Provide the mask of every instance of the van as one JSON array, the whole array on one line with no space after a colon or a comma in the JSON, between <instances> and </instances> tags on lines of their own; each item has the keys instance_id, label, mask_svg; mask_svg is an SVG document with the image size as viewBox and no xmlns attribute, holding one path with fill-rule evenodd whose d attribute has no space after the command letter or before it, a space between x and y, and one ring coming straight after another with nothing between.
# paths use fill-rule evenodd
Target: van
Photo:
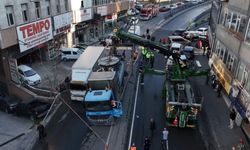
<instances>
[{"instance_id":1,"label":"van","mask_svg":"<svg viewBox=\"0 0 250 150\"><path fill-rule=\"evenodd\" d=\"M75 59L75 60L79 58L82 53L82 51L80 49L76 48L69 48L63 47L61 50L61 60L66 61L66 60Z\"/></svg>"}]
</instances>

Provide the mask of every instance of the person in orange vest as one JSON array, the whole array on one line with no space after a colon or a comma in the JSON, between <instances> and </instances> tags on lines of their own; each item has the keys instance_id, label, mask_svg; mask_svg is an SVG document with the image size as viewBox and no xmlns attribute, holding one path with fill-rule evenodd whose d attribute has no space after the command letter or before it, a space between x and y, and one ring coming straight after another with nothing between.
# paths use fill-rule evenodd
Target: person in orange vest
<instances>
[{"instance_id":1,"label":"person in orange vest","mask_svg":"<svg viewBox=\"0 0 250 150\"><path fill-rule=\"evenodd\" d=\"M132 150L136 150L136 147L133 141L131 148L129 149Z\"/></svg>"}]
</instances>

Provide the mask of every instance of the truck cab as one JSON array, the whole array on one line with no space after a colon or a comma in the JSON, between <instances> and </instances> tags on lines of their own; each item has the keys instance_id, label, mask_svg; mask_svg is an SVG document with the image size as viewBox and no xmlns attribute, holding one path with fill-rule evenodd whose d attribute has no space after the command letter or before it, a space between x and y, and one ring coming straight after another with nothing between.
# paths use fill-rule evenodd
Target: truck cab
<instances>
[{"instance_id":1,"label":"truck cab","mask_svg":"<svg viewBox=\"0 0 250 150\"><path fill-rule=\"evenodd\" d=\"M121 117L123 113L122 109L122 105L121 102L117 101L116 100L114 94L111 89L106 89L108 90L95 90L93 91L89 90L86 95L84 100L83 101L85 108L85 113L86 117L91 124L96 125L112 125L114 122L115 118L117 118Z\"/></svg>"}]
</instances>

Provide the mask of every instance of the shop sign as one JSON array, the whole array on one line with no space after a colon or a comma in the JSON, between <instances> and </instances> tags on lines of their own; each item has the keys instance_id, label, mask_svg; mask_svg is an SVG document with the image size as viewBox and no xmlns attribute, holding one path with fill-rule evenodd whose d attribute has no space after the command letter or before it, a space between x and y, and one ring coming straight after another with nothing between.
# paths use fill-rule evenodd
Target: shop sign
<instances>
[{"instance_id":1,"label":"shop sign","mask_svg":"<svg viewBox=\"0 0 250 150\"><path fill-rule=\"evenodd\" d=\"M73 21L72 14L72 12L67 13L63 14L53 17L54 24L54 28L55 30L54 35L56 35L63 32L68 31L66 30L70 29L70 26Z\"/></svg>"},{"instance_id":2,"label":"shop sign","mask_svg":"<svg viewBox=\"0 0 250 150\"><path fill-rule=\"evenodd\" d=\"M100 6L102 7L98 7L97 10L97 14L100 14L102 16L106 16L107 14L107 6Z\"/></svg>"},{"instance_id":3,"label":"shop sign","mask_svg":"<svg viewBox=\"0 0 250 150\"><path fill-rule=\"evenodd\" d=\"M78 10L75 12L75 16L76 22L77 23L84 21L91 20L93 16L92 13L92 9L90 8L88 9Z\"/></svg>"},{"instance_id":4,"label":"shop sign","mask_svg":"<svg viewBox=\"0 0 250 150\"><path fill-rule=\"evenodd\" d=\"M10 58L9 59L9 66L11 79L12 81L18 84L21 83L19 81L17 69L17 64L16 59Z\"/></svg>"},{"instance_id":5,"label":"shop sign","mask_svg":"<svg viewBox=\"0 0 250 150\"><path fill-rule=\"evenodd\" d=\"M107 15L105 18L105 22L110 22L115 20L116 18L117 20L117 15Z\"/></svg>"},{"instance_id":6,"label":"shop sign","mask_svg":"<svg viewBox=\"0 0 250 150\"><path fill-rule=\"evenodd\" d=\"M84 8L87 8L92 7L92 0L84 0L83 2Z\"/></svg>"},{"instance_id":7,"label":"shop sign","mask_svg":"<svg viewBox=\"0 0 250 150\"><path fill-rule=\"evenodd\" d=\"M213 54L212 58L213 62L212 64L213 66L214 71L216 75L219 79L220 82L228 94L229 94L231 87L232 76L229 74L231 74L229 70L228 70L224 64L217 56Z\"/></svg>"},{"instance_id":8,"label":"shop sign","mask_svg":"<svg viewBox=\"0 0 250 150\"><path fill-rule=\"evenodd\" d=\"M42 20L19 26L16 28L18 37L19 44L20 50L21 53L36 46L48 41L52 39L53 38L52 31L52 25L51 18L47 18Z\"/></svg>"}]
</instances>

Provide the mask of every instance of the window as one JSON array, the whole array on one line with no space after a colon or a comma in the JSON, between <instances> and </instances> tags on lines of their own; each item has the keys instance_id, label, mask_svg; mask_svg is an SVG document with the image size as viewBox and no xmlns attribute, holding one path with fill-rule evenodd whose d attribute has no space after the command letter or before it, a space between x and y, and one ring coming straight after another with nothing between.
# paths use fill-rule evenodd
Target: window
<instances>
[{"instance_id":1,"label":"window","mask_svg":"<svg viewBox=\"0 0 250 150\"><path fill-rule=\"evenodd\" d=\"M239 29L239 34L240 32L242 36L243 35L244 37L244 32L246 25L247 21L246 16L241 16L241 19Z\"/></svg>"},{"instance_id":2,"label":"window","mask_svg":"<svg viewBox=\"0 0 250 150\"><path fill-rule=\"evenodd\" d=\"M36 16L39 20L40 16L41 18L40 13L40 2L35 2L35 10Z\"/></svg>"},{"instance_id":3,"label":"window","mask_svg":"<svg viewBox=\"0 0 250 150\"><path fill-rule=\"evenodd\" d=\"M57 1L56 5L57 13L60 13L60 0L57 0Z\"/></svg>"},{"instance_id":4,"label":"window","mask_svg":"<svg viewBox=\"0 0 250 150\"><path fill-rule=\"evenodd\" d=\"M22 14L23 18L23 22L27 22L28 20L28 4L27 3L25 4L21 4Z\"/></svg>"},{"instance_id":5,"label":"window","mask_svg":"<svg viewBox=\"0 0 250 150\"><path fill-rule=\"evenodd\" d=\"M229 12L226 17L225 20L225 25L224 23L225 27L229 28L230 27L230 23L232 19L232 14Z\"/></svg>"},{"instance_id":6,"label":"window","mask_svg":"<svg viewBox=\"0 0 250 150\"><path fill-rule=\"evenodd\" d=\"M14 25L14 18L13 14L14 14L13 6L6 6L5 9L6 9L6 13L7 21L9 26Z\"/></svg>"},{"instance_id":7,"label":"window","mask_svg":"<svg viewBox=\"0 0 250 150\"><path fill-rule=\"evenodd\" d=\"M51 14L51 9L50 4L51 6L50 1L51 0L46 0L46 4L47 2L46 7L47 15L50 16Z\"/></svg>"},{"instance_id":8,"label":"window","mask_svg":"<svg viewBox=\"0 0 250 150\"><path fill-rule=\"evenodd\" d=\"M65 0L64 3L65 7L65 11L68 11L69 10L68 5L68 0Z\"/></svg>"},{"instance_id":9,"label":"window","mask_svg":"<svg viewBox=\"0 0 250 150\"><path fill-rule=\"evenodd\" d=\"M245 66L242 62L238 67L237 76L236 76L239 81L243 80L242 79L243 74L245 69Z\"/></svg>"}]
</instances>

